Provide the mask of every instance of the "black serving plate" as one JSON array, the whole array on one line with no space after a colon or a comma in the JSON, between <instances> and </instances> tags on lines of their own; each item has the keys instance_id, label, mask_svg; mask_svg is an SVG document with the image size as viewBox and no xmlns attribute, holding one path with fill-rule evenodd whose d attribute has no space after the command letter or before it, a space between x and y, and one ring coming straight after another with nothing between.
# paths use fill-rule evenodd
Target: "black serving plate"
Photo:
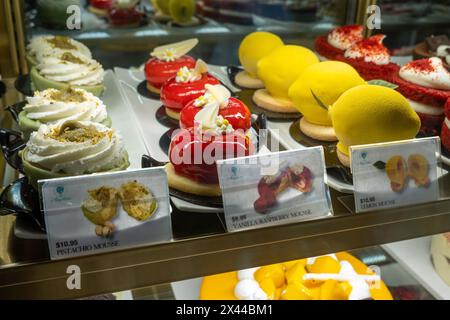
<instances>
[{"instance_id":1,"label":"black serving plate","mask_svg":"<svg viewBox=\"0 0 450 320\"><path fill-rule=\"evenodd\" d=\"M40 209L40 203L38 191L35 190L28 182L27 177L22 177L9 185L0 193L0 216L14 214L27 218L27 220L31 220L36 227L41 231L45 231L45 223L44 218Z\"/></svg>"},{"instance_id":2,"label":"black serving plate","mask_svg":"<svg viewBox=\"0 0 450 320\"><path fill-rule=\"evenodd\" d=\"M188 193L169 187L169 194L174 197L194 204L204 206L216 208L222 208L223 206L222 197L209 197L196 195ZM142 155L142 168L158 167L165 166L166 163L158 161L147 155Z\"/></svg>"},{"instance_id":3,"label":"black serving plate","mask_svg":"<svg viewBox=\"0 0 450 320\"><path fill-rule=\"evenodd\" d=\"M291 136L295 141L304 146L307 147L323 146L325 159L325 163L327 170L327 174L337 180L345 183L353 186L353 178L351 173L350 168L344 166L340 161L337 156L337 151L336 142L326 142L317 140L307 136L301 132L299 125L300 119L291 124L289 131Z\"/></svg>"},{"instance_id":4,"label":"black serving plate","mask_svg":"<svg viewBox=\"0 0 450 320\"><path fill-rule=\"evenodd\" d=\"M161 106L161 107L157 109L155 116L157 121L164 126L170 128L179 128L179 121L168 116L167 114L164 106Z\"/></svg>"},{"instance_id":5,"label":"black serving plate","mask_svg":"<svg viewBox=\"0 0 450 320\"><path fill-rule=\"evenodd\" d=\"M1 80L0 83L0 98L4 97L3 96L6 92L6 86Z\"/></svg>"},{"instance_id":6,"label":"black serving plate","mask_svg":"<svg viewBox=\"0 0 450 320\"><path fill-rule=\"evenodd\" d=\"M9 129L1 128L0 131L0 143L2 151L6 160L8 164L16 170L23 174L24 173L23 169L22 160L19 155L19 151L23 149L26 145L21 136L21 133Z\"/></svg>"},{"instance_id":7,"label":"black serving plate","mask_svg":"<svg viewBox=\"0 0 450 320\"><path fill-rule=\"evenodd\" d=\"M31 78L29 74L25 74L27 75L19 75L15 82L15 86L16 90L26 96L33 96L33 92Z\"/></svg>"},{"instance_id":8,"label":"black serving plate","mask_svg":"<svg viewBox=\"0 0 450 320\"><path fill-rule=\"evenodd\" d=\"M147 82L148 81L144 80L138 84L137 88L137 92L142 96L147 98L156 100L160 100L160 95L156 93L152 92L150 92L147 88Z\"/></svg>"},{"instance_id":9,"label":"black serving plate","mask_svg":"<svg viewBox=\"0 0 450 320\"><path fill-rule=\"evenodd\" d=\"M163 152L168 155L171 141L171 138L173 133L176 128L170 128L169 130L164 133L161 137L159 141L159 145ZM252 115L252 128L261 135L262 133L263 132L259 133L260 130L261 129L267 129L267 122L264 114L259 114L261 115ZM258 151L259 149L259 144L257 147Z\"/></svg>"},{"instance_id":10,"label":"black serving plate","mask_svg":"<svg viewBox=\"0 0 450 320\"><path fill-rule=\"evenodd\" d=\"M22 102L17 103L7 107L6 109L11 115L14 120L18 125L19 122L19 115L21 111L22 113L23 108L26 104L27 103L26 101L22 101Z\"/></svg>"},{"instance_id":11,"label":"black serving plate","mask_svg":"<svg viewBox=\"0 0 450 320\"><path fill-rule=\"evenodd\" d=\"M232 84L236 87L242 89L235 93L235 97L239 99L245 103L253 114L258 114L265 113L268 119L272 121L279 121L283 122L290 121L298 119L302 115L299 113L283 113L273 112L262 108L256 105L253 101L253 95L256 90L252 89L248 89L240 87L235 81L236 74L244 69L241 67L231 65L226 68L227 75Z\"/></svg>"}]
</instances>

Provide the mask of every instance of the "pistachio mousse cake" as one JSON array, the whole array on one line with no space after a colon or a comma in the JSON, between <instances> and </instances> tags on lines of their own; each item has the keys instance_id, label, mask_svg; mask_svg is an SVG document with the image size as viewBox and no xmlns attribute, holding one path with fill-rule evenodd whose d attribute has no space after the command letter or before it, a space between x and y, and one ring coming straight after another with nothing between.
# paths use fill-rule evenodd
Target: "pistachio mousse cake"
<instances>
[{"instance_id":1,"label":"pistachio mousse cake","mask_svg":"<svg viewBox=\"0 0 450 320\"><path fill-rule=\"evenodd\" d=\"M30 66L31 67L36 66L44 57L49 56L53 56L62 54L66 52L83 55L88 58L92 58L91 52L87 46L80 42L68 37L64 36L56 35L57 36L49 35L39 36L33 37L27 47L27 51L26 58Z\"/></svg>"},{"instance_id":2,"label":"pistachio mousse cake","mask_svg":"<svg viewBox=\"0 0 450 320\"><path fill-rule=\"evenodd\" d=\"M85 89L87 91L97 96L101 95L104 89L103 81L104 79L104 71L102 65L95 60L74 52L65 52L54 55L44 56L35 67L31 69L30 74L32 82L35 88L40 91L50 88L61 89L68 86Z\"/></svg>"},{"instance_id":3,"label":"pistachio mousse cake","mask_svg":"<svg viewBox=\"0 0 450 320\"><path fill-rule=\"evenodd\" d=\"M111 128L111 119L107 114L106 107L100 99L84 89L68 87L61 90L50 88L43 91L36 91L32 97L26 97L27 103L19 114L19 127L27 139L33 131L37 131L42 124L52 125L58 122L69 120L86 121L90 121L102 124Z\"/></svg>"},{"instance_id":4,"label":"pistachio mousse cake","mask_svg":"<svg viewBox=\"0 0 450 320\"><path fill-rule=\"evenodd\" d=\"M32 186L37 187L37 180L104 172L125 170L129 165L128 154L124 147L122 137L114 130L102 124L86 121L66 121L51 125L41 125L38 131L32 133L26 146L20 153L23 162L24 172Z\"/></svg>"}]
</instances>

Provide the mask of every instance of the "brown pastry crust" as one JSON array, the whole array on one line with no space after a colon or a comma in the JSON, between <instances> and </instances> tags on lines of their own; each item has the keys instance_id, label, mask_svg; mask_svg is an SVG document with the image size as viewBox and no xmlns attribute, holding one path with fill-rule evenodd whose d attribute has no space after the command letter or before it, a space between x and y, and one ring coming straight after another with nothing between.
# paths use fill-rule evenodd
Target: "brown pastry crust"
<instances>
[{"instance_id":1,"label":"brown pastry crust","mask_svg":"<svg viewBox=\"0 0 450 320\"><path fill-rule=\"evenodd\" d=\"M171 109L167 107L165 107L165 109L167 116L168 116L173 119L178 120L180 119L180 112L176 112Z\"/></svg>"},{"instance_id":2,"label":"brown pastry crust","mask_svg":"<svg viewBox=\"0 0 450 320\"><path fill-rule=\"evenodd\" d=\"M253 77L246 71L239 71L241 72L237 73L234 80L236 84L243 88L254 89L259 89L264 88L264 83L260 79Z\"/></svg>"},{"instance_id":3,"label":"brown pastry crust","mask_svg":"<svg viewBox=\"0 0 450 320\"><path fill-rule=\"evenodd\" d=\"M165 166L166 172L167 173L169 186L175 189L188 193L203 196L209 196L213 197L221 195L221 190L219 184L203 184L177 174L172 164L168 162Z\"/></svg>"},{"instance_id":4,"label":"brown pastry crust","mask_svg":"<svg viewBox=\"0 0 450 320\"><path fill-rule=\"evenodd\" d=\"M257 105L262 108L273 112L286 113L298 113L298 111L295 107L292 101L285 99L281 99L275 98L265 89L260 89L254 92L253 98L253 102Z\"/></svg>"},{"instance_id":5,"label":"brown pastry crust","mask_svg":"<svg viewBox=\"0 0 450 320\"><path fill-rule=\"evenodd\" d=\"M331 126L326 126L318 125L311 123L304 117L302 117L300 121L300 130L306 135L314 139L322 141L330 141L330 142L338 140L335 133L334 128Z\"/></svg>"},{"instance_id":6,"label":"brown pastry crust","mask_svg":"<svg viewBox=\"0 0 450 320\"><path fill-rule=\"evenodd\" d=\"M350 168L351 166L351 164L350 157L346 155L339 150L337 148L337 156L341 163L345 166Z\"/></svg>"},{"instance_id":7,"label":"brown pastry crust","mask_svg":"<svg viewBox=\"0 0 450 320\"><path fill-rule=\"evenodd\" d=\"M148 82L147 83L147 89L151 92L153 93L160 94L160 89L157 88L153 86Z\"/></svg>"}]
</instances>

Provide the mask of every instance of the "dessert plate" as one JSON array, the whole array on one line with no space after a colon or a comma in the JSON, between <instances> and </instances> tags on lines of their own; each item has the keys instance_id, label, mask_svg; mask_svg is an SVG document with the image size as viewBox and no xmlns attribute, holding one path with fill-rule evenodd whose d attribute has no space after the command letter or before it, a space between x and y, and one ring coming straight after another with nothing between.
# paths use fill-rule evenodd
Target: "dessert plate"
<instances>
[{"instance_id":1,"label":"dessert plate","mask_svg":"<svg viewBox=\"0 0 450 320\"><path fill-rule=\"evenodd\" d=\"M20 173L24 174L22 160L19 155L19 151L23 149L26 145L26 142L22 138L20 132L15 131L3 128L0 131L0 143L1 149L6 160L9 165Z\"/></svg>"},{"instance_id":2,"label":"dessert plate","mask_svg":"<svg viewBox=\"0 0 450 320\"><path fill-rule=\"evenodd\" d=\"M151 99L159 100L160 98L159 94L152 92L147 89L147 82L148 81L144 80L138 84L137 87L137 92L141 95L146 98Z\"/></svg>"},{"instance_id":3,"label":"dessert plate","mask_svg":"<svg viewBox=\"0 0 450 320\"><path fill-rule=\"evenodd\" d=\"M234 87L239 88L240 91L235 92L235 97L243 101L249 108L252 113L257 114L265 113L268 119L272 121L289 121L298 119L301 113L279 113L266 110L256 105L253 101L253 95L256 90L242 88L234 82L235 77L237 73L243 70L241 67L233 66L227 66L226 70L228 78Z\"/></svg>"},{"instance_id":4,"label":"dessert plate","mask_svg":"<svg viewBox=\"0 0 450 320\"><path fill-rule=\"evenodd\" d=\"M27 102L26 101L22 101L7 107L6 109L11 115L15 122L18 123L19 121L19 114L23 109Z\"/></svg>"},{"instance_id":5,"label":"dessert plate","mask_svg":"<svg viewBox=\"0 0 450 320\"><path fill-rule=\"evenodd\" d=\"M223 206L222 197L208 197L196 195L188 193L169 187L169 192L170 196L198 205L217 208L222 208ZM151 157L152 156L144 155L142 157L142 168L159 167L167 165L165 162L160 162Z\"/></svg>"},{"instance_id":6,"label":"dessert plate","mask_svg":"<svg viewBox=\"0 0 450 320\"><path fill-rule=\"evenodd\" d=\"M33 188L29 184L26 177L22 177L4 188L0 195L0 216L13 214L20 215L33 223L35 227L42 231L45 231L45 221L40 209L38 192Z\"/></svg>"},{"instance_id":7,"label":"dessert plate","mask_svg":"<svg viewBox=\"0 0 450 320\"><path fill-rule=\"evenodd\" d=\"M156 118L157 121L162 125L169 128L179 128L179 121L172 118L167 115L166 111L164 106L160 106L162 107L159 107L155 114Z\"/></svg>"},{"instance_id":8,"label":"dessert plate","mask_svg":"<svg viewBox=\"0 0 450 320\"><path fill-rule=\"evenodd\" d=\"M323 146L324 150L325 159L325 163L327 170L327 174L340 181L346 184L351 185L353 184L353 180L352 175L349 168L346 167L341 164L337 156L336 142L325 142L316 140L309 137L303 134L300 129L299 125L300 119L291 124L289 131L293 139L302 145L306 147Z\"/></svg>"},{"instance_id":9,"label":"dessert plate","mask_svg":"<svg viewBox=\"0 0 450 320\"><path fill-rule=\"evenodd\" d=\"M32 96L34 91L32 85L31 79L29 74L25 74L27 75L19 75L16 80L14 85L15 85L16 90L26 96Z\"/></svg>"}]
</instances>

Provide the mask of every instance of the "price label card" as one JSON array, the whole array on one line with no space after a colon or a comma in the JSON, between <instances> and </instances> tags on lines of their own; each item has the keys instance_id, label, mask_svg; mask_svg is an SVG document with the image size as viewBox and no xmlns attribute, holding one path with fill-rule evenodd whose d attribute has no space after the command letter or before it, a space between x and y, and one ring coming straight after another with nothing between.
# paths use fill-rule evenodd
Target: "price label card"
<instances>
[{"instance_id":1,"label":"price label card","mask_svg":"<svg viewBox=\"0 0 450 320\"><path fill-rule=\"evenodd\" d=\"M372 211L434 201L439 199L438 168L438 157L440 153L440 139L436 137L377 144L355 146L350 148L352 163L352 169L356 212Z\"/></svg>"},{"instance_id":2,"label":"price label card","mask_svg":"<svg viewBox=\"0 0 450 320\"><path fill-rule=\"evenodd\" d=\"M218 161L218 171L224 206L225 219L228 231L235 231L272 225L281 224L325 217L332 214L331 205L328 188L326 184L323 148L319 147L310 148L272 153L247 157Z\"/></svg>"},{"instance_id":3,"label":"price label card","mask_svg":"<svg viewBox=\"0 0 450 320\"><path fill-rule=\"evenodd\" d=\"M172 236L167 176L163 168L150 168L110 173L105 173L39 181L42 198L42 207L44 214L51 258L56 259L93 254L101 252L170 241Z\"/></svg>"}]
</instances>

